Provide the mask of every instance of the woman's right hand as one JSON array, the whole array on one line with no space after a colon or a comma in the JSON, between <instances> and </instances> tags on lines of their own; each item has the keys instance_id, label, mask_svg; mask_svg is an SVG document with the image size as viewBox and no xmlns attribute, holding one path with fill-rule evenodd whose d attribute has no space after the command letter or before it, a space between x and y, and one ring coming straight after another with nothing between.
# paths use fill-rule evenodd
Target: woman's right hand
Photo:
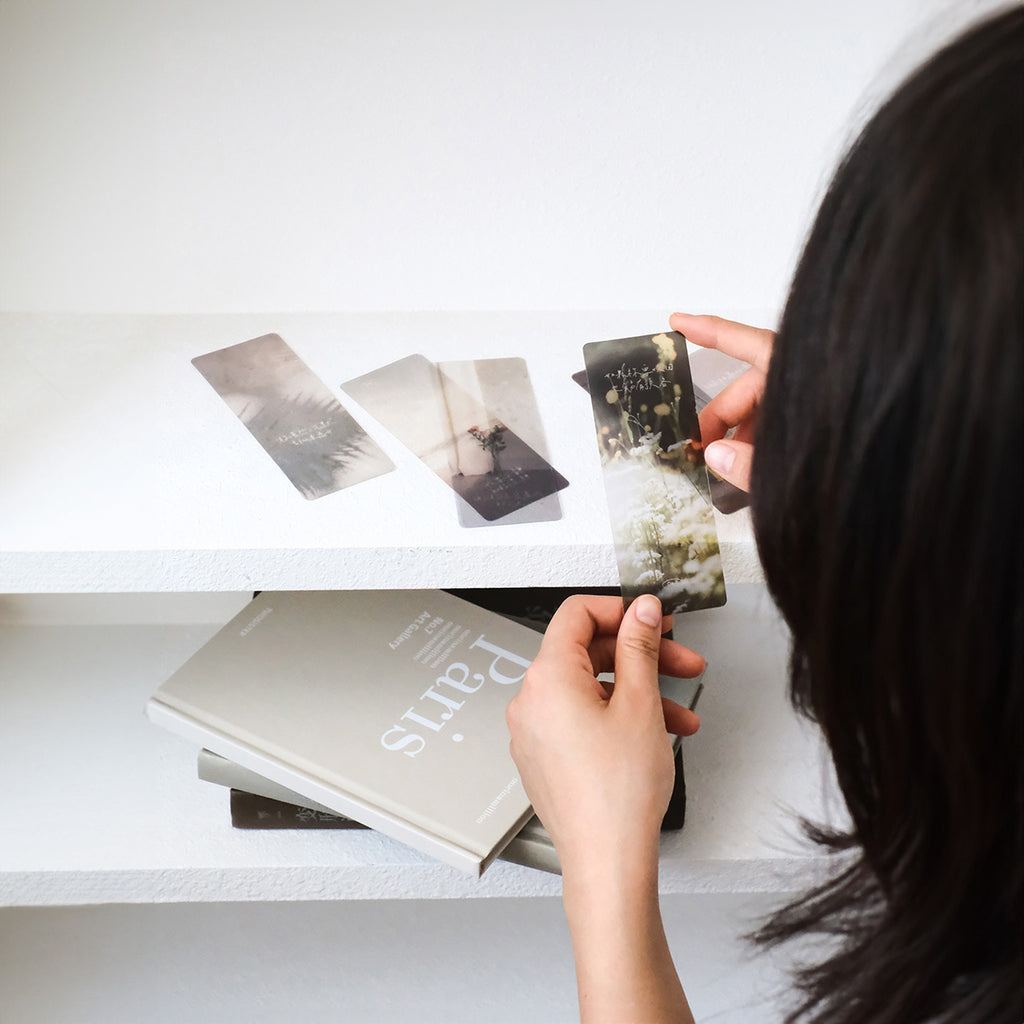
<instances>
[{"instance_id":1,"label":"woman's right hand","mask_svg":"<svg viewBox=\"0 0 1024 1024\"><path fill-rule=\"evenodd\" d=\"M755 425L775 336L773 331L753 327L714 316L673 313L669 319L672 329L681 333L690 341L705 348L713 348L750 364L750 368L709 402L699 416L706 464L717 475L745 491L749 491ZM734 428L734 433L726 439L726 434Z\"/></svg>"}]
</instances>

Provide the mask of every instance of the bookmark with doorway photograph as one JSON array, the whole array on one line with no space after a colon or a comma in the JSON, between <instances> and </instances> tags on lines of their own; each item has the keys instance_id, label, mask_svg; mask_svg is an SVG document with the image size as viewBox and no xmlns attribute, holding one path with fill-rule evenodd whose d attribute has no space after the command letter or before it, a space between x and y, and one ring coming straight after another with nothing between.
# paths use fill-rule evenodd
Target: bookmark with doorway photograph
<instances>
[{"instance_id":1,"label":"bookmark with doorway photograph","mask_svg":"<svg viewBox=\"0 0 1024 1024\"><path fill-rule=\"evenodd\" d=\"M557 520L562 516L556 493L569 484L536 448L544 444L540 420L524 361L518 358L471 360L436 364L419 354L409 356L342 384L343 390L384 426L456 493L460 523L468 527Z\"/></svg>"},{"instance_id":2,"label":"bookmark with doorway photograph","mask_svg":"<svg viewBox=\"0 0 1024 1024\"><path fill-rule=\"evenodd\" d=\"M461 473L454 477L456 490L464 500L457 503L460 524L467 527L561 520L562 513L558 494L569 482L550 465L544 431L525 360L514 356L472 360L444 361L437 364L445 407L450 421ZM480 465L480 448L486 452L494 442L499 446L490 450L491 463ZM480 422L501 428L492 442ZM513 507L492 519L483 509Z\"/></svg>"},{"instance_id":3,"label":"bookmark with doorway photograph","mask_svg":"<svg viewBox=\"0 0 1024 1024\"><path fill-rule=\"evenodd\" d=\"M652 593L660 599L667 614L720 606L726 603L726 590L707 473L703 458L695 401L683 335L673 332L587 344L583 349L623 599L626 606L641 593Z\"/></svg>"},{"instance_id":4,"label":"bookmark with doorway photograph","mask_svg":"<svg viewBox=\"0 0 1024 1024\"><path fill-rule=\"evenodd\" d=\"M391 461L301 358L276 334L268 334L194 358L192 363L306 499L315 499L393 470Z\"/></svg>"}]
</instances>

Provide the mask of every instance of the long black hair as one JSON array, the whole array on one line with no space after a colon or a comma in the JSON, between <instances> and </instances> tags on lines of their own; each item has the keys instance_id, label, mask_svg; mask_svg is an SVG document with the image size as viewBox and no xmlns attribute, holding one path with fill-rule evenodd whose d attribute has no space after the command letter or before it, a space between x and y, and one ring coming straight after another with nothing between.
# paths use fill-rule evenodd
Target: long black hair
<instances>
[{"instance_id":1,"label":"long black hair","mask_svg":"<svg viewBox=\"0 0 1024 1024\"><path fill-rule=\"evenodd\" d=\"M868 123L840 166L811 230L783 313L760 412L751 491L756 537L768 585L792 632L790 698L824 730L851 819L849 830L807 827L813 838L837 852L837 876L769 919L756 937L768 945L814 930L829 936L830 958L797 973L802 1002L791 1018L842 1024L1023 1021L1024 723L1024 544L1024 8L1017 5L973 27L916 71Z\"/></svg>"}]
</instances>

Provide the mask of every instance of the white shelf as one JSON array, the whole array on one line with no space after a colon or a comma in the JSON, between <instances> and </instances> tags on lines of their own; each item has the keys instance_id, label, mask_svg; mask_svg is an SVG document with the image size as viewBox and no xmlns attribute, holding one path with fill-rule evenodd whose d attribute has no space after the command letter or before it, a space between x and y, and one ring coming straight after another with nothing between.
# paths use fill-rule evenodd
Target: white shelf
<instances>
[{"instance_id":1,"label":"white shelf","mask_svg":"<svg viewBox=\"0 0 1024 1024\"><path fill-rule=\"evenodd\" d=\"M231 829L226 789L196 779L195 748L145 721L142 707L152 691L210 635L218 625L66 624L82 599L51 597L50 624L41 625L38 604L26 614L21 598L0 598L0 618L13 625L0 626L0 774L7 782L0 792L0 906L243 900L420 899L557 895L561 880L536 870L499 862L476 881L373 832L256 832ZM814 732L796 720L784 697L786 642L761 586L735 586L727 608L681 616L678 634L709 658L700 732L684 744L689 804L686 828L663 838L662 889L669 893L768 892L802 888L822 865L799 841L791 812L823 815L824 763ZM52 615L63 601L71 615Z\"/></svg>"},{"instance_id":2,"label":"white shelf","mask_svg":"<svg viewBox=\"0 0 1024 1024\"><path fill-rule=\"evenodd\" d=\"M664 312L573 313L261 314L209 316L101 316L0 314L6 401L0 407L0 593L194 591L331 588L616 585L617 581L588 397L570 376L583 367L581 345L593 340L664 330ZM527 360L553 464L571 483L559 496L564 516L559 522L467 528L458 525L452 492L341 393L339 383L415 351L437 360L521 356ZM396 463L396 471L311 502L302 498L190 364L191 357L268 332L279 332L358 417ZM726 577L730 583L762 579L746 511L718 518Z\"/></svg>"},{"instance_id":3,"label":"white shelf","mask_svg":"<svg viewBox=\"0 0 1024 1024\"><path fill-rule=\"evenodd\" d=\"M149 695L256 589L617 585L589 400L570 375L582 368L582 345L589 341L661 330L663 313L603 313L478 313L149 316L0 315L0 336L9 396L0 410L0 593L24 595L0 599L0 770L10 783L0 794L0 904L33 906L149 902L549 896L561 891L558 877L499 861L476 881L372 832L252 832L231 829L225 789L197 781L194 748L146 722L141 709ZM796 828L779 807L818 814L822 787L818 743L796 720L784 700L785 642L759 585L761 575L746 512L718 518L730 603L726 608L681 619L683 635L712 662L701 707L705 726L685 745L690 804L685 830L664 836L662 886L666 892L761 892L801 888L820 865L795 838ZM452 493L339 390L341 382L415 351L437 360L523 356L530 370L552 462L569 480L558 522L476 528L459 526ZM191 357L271 331L279 332L341 398L396 463L397 471L312 502L302 499L190 364Z\"/></svg>"}]
</instances>

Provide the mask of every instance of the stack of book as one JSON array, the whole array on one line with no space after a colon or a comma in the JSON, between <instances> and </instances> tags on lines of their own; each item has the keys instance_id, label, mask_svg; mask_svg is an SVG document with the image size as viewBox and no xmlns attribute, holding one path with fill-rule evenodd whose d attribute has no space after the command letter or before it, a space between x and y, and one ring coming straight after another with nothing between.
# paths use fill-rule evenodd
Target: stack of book
<instances>
[{"instance_id":1,"label":"stack of book","mask_svg":"<svg viewBox=\"0 0 1024 1024\"><path fill-rule=\"evenodd\" d=\"M559 866L551 840L532 811L509 753L505 709L539 648L544 626L567 591L530 589L449 592L429 590L262 593L194 655L149 700L146 713L155 722L199 745L198 777L230 789L231 824L239 828L373 828L469 873L479 874L496 858L558 873ZM685 780L677 741L675 790L663 827L681 828L685 817ZM700 681L662 679L665 694L692 708L701 690Z\"/></svg>"},{"instance_id":2,"label":"stack of book","mask_svg":"<svg viewBox=\"0 0 1024 1024\"><path fill-rule=\"evenodd\" d=\"M198 775L201 780L226 787L229 791L230 819L233 827L241 829L360 829L368 827L353 819L335 812L228 760L204 748L198 755ZM561 870L552 840L537 817L533 816L497 855L497 859L519 864L558 874ZM681 748L677 737L675 756L675 785L662 826L663 832L681 829L685 820L686 792Z\"/></svg>"}]
</instances>

